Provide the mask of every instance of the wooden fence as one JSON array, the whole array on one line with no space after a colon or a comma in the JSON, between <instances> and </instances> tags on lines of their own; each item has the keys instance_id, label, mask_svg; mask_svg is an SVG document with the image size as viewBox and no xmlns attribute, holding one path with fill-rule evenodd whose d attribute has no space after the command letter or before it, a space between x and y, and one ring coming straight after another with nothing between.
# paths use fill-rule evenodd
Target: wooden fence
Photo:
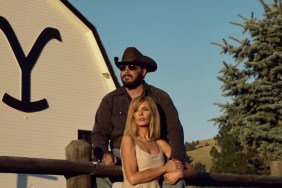
<instances>
[{"instance_id":1,"label":"wooden fence","mask_svg":"<svg viewBox=\"0 0 282 188\"><path fill-rule=\"evenodd\" d=\"M0 173L15 173L57 175L63 175L66 179L66 188L91 188L91 177L117 177L122 178L122 171L120 166L104 166L93 164L91 161L91 147L86 141L76 141L71 142L66 148L66 160L35 158L4 156L0 156ZM273 170L271 176L261 175L249 175L211 173L198 173L196 176L186 179L186 185L196 186L235 187L261 187L282 188L282 161L273 161L270 166Z\"/></svg>"}]
</instances>

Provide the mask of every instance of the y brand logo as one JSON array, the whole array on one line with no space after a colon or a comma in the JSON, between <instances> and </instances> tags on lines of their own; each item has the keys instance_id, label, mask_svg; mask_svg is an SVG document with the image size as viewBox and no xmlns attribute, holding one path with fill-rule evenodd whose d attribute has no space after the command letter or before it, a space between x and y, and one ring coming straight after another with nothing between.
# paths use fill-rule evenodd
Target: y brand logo
<instances>
[{"instance_id":1,"label":"y brand logo","mask_svg":"<svg viewBox=\"0 0 282 188\"><path fill-rule=\"evenodd\" d=\"M48 108L48 103L46 99L44 99L37 101L31 102L31 74L32 70L38 59L44 47L49 41L53 39L57 39L58 41L62 41L60 34L58 30L53 28L45 28L40 34L31 49L27 56L25 54L14 31L9 23L5 18L0 16L0 27L8 40L16 58L20 67L21 71L21 78L22 83L21 88L21 100L16 99L8 94L6 92L2 99L4 103L11 107L24 112L34 112L44 110Z\"/></svg>"}]
</instances>

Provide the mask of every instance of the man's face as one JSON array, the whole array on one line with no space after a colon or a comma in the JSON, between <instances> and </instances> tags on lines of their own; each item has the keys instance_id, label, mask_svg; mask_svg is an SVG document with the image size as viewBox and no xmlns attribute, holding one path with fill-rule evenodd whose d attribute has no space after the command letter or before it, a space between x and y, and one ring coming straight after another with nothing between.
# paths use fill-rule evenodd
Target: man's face
<instances>
[{"instance_id":1,"label":"man's face","mask_svg":"<svg viewBox=\"0 0 282 188\"><path fill-rule=\"evenodd\" d=\"M141 67L137 65L131 64L127 65L120 65L119 68L121 72L120 73L121 79L124 86L131 89L135 88L141 84L142 84L143 79L146 73L146 69Z\"/></svg>"}]
</instances>

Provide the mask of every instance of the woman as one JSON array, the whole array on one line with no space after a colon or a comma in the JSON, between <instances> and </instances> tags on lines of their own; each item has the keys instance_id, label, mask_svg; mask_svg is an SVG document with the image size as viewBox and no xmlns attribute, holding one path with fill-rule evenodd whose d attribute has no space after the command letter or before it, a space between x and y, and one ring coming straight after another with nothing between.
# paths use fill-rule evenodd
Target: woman
<instances>
[{"instance_id":1,"label":"woman","mask_svg":"<svg viewBox=\"0 0 282 188\"><path fill-rule=\"evenodd\" d=\"M183 170L183 166L181 162L176 160L170 160L165 164L164 154L167 159L170 159L171 149L168 143L160 139L160 120L157 107L153 100L149 97L138 97L133 99L129 107L125 131L122 141L121 148L121 155L124 178L123 187L126 188L135 187L152 188L156 188L160 187L159 178L161 175L166 174L165 178L170 184L174 184L179 179L184 177L185 173Z\"/></svg>"}]
</instances>

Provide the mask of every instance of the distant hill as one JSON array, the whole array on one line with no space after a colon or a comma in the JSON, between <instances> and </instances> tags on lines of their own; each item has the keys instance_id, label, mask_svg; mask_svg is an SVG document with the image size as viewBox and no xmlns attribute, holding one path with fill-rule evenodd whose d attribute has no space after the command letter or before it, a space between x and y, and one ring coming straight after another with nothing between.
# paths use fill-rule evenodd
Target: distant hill
<instances>
[{"instance_id":1,"label":"distant hill","mask_svg":"<svg viewBox=\"0 0 282 188\"><path fill-rule=\"evenodd\" d=\"M198 162L200 162L206 166L206 171L209 172L212 165L212 159L211 161L210 151L212 147L213 146L217 146L216 141L213 139L206 139L204 140L199 140L199 144L197 145L195 150L189 151L187 152L190 157L191 157L193 161L192 164Z\"/></svg>"}]
</instances>

